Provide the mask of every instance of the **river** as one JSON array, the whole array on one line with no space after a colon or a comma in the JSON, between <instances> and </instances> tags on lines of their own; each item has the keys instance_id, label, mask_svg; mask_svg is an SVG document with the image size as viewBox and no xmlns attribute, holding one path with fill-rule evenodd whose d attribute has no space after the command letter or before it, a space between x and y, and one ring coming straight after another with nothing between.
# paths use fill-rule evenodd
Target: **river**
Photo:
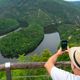
<instances>
[{"instance_id":1,"label":"river","mask_svg":"<svg viewBox=\"0 0 80 80\"><path fill-rule=\"evenodd\" d=\"M52 33L46 34L44 35L44 39L43 40L37 48L31 53L28 54L31 55L38 53L37 54L41 53L44 49L48 49L53 53L56 51L60 43L60 37L58 32L54 32L56 33ZM12 59L4 58L0 53L0 65L1 63L10 62L8 61L13 62L17 62L17 59L16 58Z\"/></svg>"},{"instance_id":2,"label":"river","mask_svg":"<svg viewBox=\"0 0 80 80\"><path fill-rule=\"evenodd\" d=\"M60 43L60 37L58 32L56 32L54 33L45 34L44 37L44 38L40 45L32 52L32 54L39 53L41 53L43 50L48 49L53 53L56 52L57 49Z\"/></svg>"}]
</instances>

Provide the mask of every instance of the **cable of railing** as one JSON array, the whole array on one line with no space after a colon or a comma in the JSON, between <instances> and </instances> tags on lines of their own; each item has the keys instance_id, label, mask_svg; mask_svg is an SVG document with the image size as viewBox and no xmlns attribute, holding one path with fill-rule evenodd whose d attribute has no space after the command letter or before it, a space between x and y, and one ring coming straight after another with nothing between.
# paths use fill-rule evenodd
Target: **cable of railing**
<instances>
[{"instance_id":1,"label":"cable of railing","mask_svg":"<svg viewBox=\"0 0 80 80\"><path fill-rule=\"evenodd\" d=\"M6 80L4 79L0 79L1 80Z\"/></svg>"},{"instance_id":2,"label":"cable of railing","mask_svg":"<svg viewBox=\"0 0 80 80\"><path fill-rule=\"evenodd\" d=\"M41 80L42 79L47 80L51 80L51 77L48 75L32 75L30 76L18 76L11 78L14 80L18 80L16 79L20 80L18 79L22 80L20 79L25 80L34 80L32 79L37 80L37 79Z\"/></svg>"},{"instance_id":3,"label":"cable of railing","mask_svg":"<svg viewBox=\"0 0 80 80\"><path fill-rule=\"evenodd\" d=\"M32 76L20 76L14 77L14 79L17 78L27 78L31 77L29 78L34 77L32 78L36 77L34 78L41 77L51 77L48 75L38 75L40 76L34 75L30 75Z\"/></svg>"}]
</instances>

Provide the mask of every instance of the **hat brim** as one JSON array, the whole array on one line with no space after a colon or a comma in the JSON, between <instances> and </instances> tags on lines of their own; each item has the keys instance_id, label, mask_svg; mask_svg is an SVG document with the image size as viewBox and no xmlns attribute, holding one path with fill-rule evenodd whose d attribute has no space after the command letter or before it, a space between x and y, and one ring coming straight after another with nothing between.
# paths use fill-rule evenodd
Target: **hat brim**
<instances>
[{"instance_id":1,"label":"hat brim","mask_svg":"<svg viewBox=\"0 0 80 80\"><path fill-rule=\"evenodd\" d=\"M74 47L70 48L69 56L72 62L75 66L76 68L80 69L80 68L76 63L74 59L74 55L75 51L78 51L76 50L80 49L80 47Z\"/></svg>"}]
</instances>

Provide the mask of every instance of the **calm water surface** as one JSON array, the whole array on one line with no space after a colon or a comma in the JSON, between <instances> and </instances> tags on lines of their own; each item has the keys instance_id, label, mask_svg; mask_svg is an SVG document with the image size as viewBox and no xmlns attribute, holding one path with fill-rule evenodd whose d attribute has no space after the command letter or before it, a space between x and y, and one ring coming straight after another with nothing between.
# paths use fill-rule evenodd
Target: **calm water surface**
<instances>
[{"instance_id":1,"label":"calm water surface","mask_svg":"<svg viewBox=\"0 0 80 80\"><path fill-rule=\"evenodd\" d=\"M39 53L43 51L44 49L48 49L52 52L55 52L57 49L60 43L60 37L58 32L54 32L56 33L45 34L44 37L43 41L41 43L33 52L34 53Z\"/></svg>"}]
</instances>

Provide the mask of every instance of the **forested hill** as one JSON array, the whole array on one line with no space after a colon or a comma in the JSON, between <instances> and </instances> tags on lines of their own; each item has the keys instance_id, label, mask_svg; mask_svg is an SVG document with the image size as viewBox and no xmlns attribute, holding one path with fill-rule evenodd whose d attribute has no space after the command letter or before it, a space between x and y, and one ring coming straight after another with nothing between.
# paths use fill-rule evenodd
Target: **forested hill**
<instances>
[{"instance_id":1,"label":"forested hill","mask_svg":"<svg viewBox=\"0 0 80 80\"><path fill-rule=\"evenodd\" d=\"M0 0L0 18L14 18L18 21L27 21L28 23L32 22L36 20L36 21L41 22L41 20L44 24L45 22L47 23L64 23L62 22L66 23L70 23L72 24L76 23L76 24L80 23L80 12L79 8L78 8L74 5L72 3L66 2L62 0Z\"/></svg>"},{"instance_id":2,"label":"forested hill","mask_svg":"<svg viewBox=\"0 0 80 80\"><path fill-rule=\"evenodd\" d=\"M5 57L18 57L20 52L20 54L26 54L34 50L39 44L42 40L44 36L44 32L50 31L51 32L58 31L60 33L61 39L65 39L69 40L70 44L70 46L77 45L79 45L80 41L79 37L80 29L80 8L72 3L71 2L67 2L62 0L0 0L0 35L6 34L7 33L9 33L8 35L0 39L0 50L1 54ZM9 32L14 31L14 30L20 28L18 27L22 27L20 31L16 32L14 32L10 33Z\"/></svg>"}]
</instances>

